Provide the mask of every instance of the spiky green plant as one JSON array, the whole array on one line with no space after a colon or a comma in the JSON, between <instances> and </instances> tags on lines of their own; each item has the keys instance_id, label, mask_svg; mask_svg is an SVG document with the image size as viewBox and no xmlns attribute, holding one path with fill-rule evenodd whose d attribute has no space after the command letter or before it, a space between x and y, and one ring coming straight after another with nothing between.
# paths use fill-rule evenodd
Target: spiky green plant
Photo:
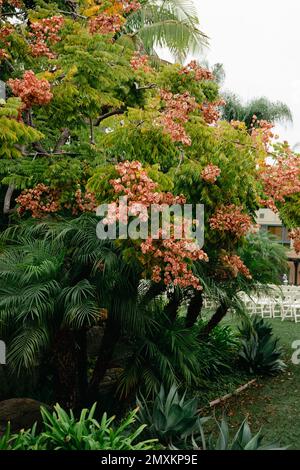
<instances>
[{"instance_id":1,"label":"spiky green plant","mask_svg":"<svg viewBox=\"0 0 300 470\"><path fill-rule=\"evenodd\" d=\"M192 441L194 450L225 450L238 451L245 450L243 451L272 450L285 450L285 448L280 448L278 443L263 444L264 438L261 430L255 434L252 433L247 419L243 421L235 435L231 437L228 425L226 418L222 418L220 422L216 420L218 432L217 437L212 433L207 440L204 432L201 433L202 440L198 445L194 438Z\"/></svg>"},{"instance_id":2,"label":"spiky green plant","mask_svg":"<svg viewBox=\"0 0 300 470\"><path fill-rule=\"evenodd\" d=\"M199 428L206 422L207 418L200 418L198 412L197 407L198 403L196 398L191 399L187 399L185 393L180 397L177 386L173 384L167 393L162 385L159 392L152 403L148 403L143 397L137 400L139 411L137 417L140 422L148 424L145 430L145 435L152 436L156 436L162 444L170 446L185 446L188 440L193 434L198 432Z\"/></svg>"},{"instance_id":3,"label":"spiky green plant","mask_svg":"<svg viewBox=\"0 0 300 470\"><path fill-rule=\"evenodd\" d=\"M242 366L252 372L264 375L273 375L282 372L286 367L286 366L282 359L283 352L282 348L278 345L279 338L274 337L272 326L263 319L255 315L251 321L244 322L239 329L241 336L241 344L242 346L239 355Z\"/></svg>"}]
</instances>

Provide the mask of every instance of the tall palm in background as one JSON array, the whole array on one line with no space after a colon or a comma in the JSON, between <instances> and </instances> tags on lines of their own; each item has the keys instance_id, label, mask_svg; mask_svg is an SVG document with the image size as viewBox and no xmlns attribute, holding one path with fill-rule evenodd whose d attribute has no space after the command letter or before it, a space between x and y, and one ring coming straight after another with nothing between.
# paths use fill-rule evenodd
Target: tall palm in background
<instances>
[{"instance_id":1,"label":"tall palm in background","mask_svg":"<svg viewBox=\"0 0 300 470\"><path fill-rule=\"evenodd\" d=\"M142 8L129 16L126 25L126 32L134 40L136 48L144 50L150 55L156 56L156 48L167 48L176 59L183 62L188 53L195 53L201 51L202 48L208 44L208 38L199 28L199 20L194 0L141 0Z\"/></svg>"},{"instance_id":2,"label":"tall palm in background","mask_svg":"<svg viewBox=\"0 0 300 470\"><path fill-rule=\"evenodd\" d=\"M236 120L244 122L247 128L251 128L252 119L255 114L258 120L265 120L277 124L277 123L292 122L292 113L288 106L284 103L279 101L273 102L266 98L267 97L256 98L244 104L238 96L233 93L228 92L223 95L227 105L223 106L222 118L227 121Z\"/></svg>"}]
</instances>

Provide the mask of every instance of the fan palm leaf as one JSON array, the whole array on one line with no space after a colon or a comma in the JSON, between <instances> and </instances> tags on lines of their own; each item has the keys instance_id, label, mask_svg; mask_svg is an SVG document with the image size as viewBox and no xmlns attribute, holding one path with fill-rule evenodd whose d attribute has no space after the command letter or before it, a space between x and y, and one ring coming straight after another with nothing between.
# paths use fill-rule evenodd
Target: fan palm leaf
<instances>
[{"instance_id":1,"label":"fan palm leaf","mask_svg":"<svg viewBox=\"0 0 300 470\"><path fill-rule=\"evenodd\" d=\"M142 8L128 17L126 33L130 35L137 49L142 49L151 55L155 55L155 49L157 46L170 49L169 50L178 60L183 61L189 52L194 53L199 52L202 48L208 44L208 38L199 28L199 22L196 8L194 2L190 0L166 0L158 1L150 0L142 3Z\"/></svg>"}]
</instances>

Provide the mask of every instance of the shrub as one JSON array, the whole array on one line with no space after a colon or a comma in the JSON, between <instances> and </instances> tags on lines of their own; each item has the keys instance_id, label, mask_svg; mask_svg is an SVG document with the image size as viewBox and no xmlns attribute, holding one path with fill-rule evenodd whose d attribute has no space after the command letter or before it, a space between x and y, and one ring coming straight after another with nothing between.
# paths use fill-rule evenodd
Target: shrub
<instances>
[{"instance_id":1,"label":"shrub","mask_svg":"<svg viewBox=\"0 0 300 470\"><path fill-rule=\"evenodd\" d=\"M239 355L241 365L252 373L256 373L264 375L274 375L283 371L286 366L282 359L282 348L278 344L279 338L274 337L272 327L270 324L266 323L264 319L254 316L251 321L244 322L239 329L242 340L241 339L242 346Z\"/></svg>"},{"instance_id":2,"label":"shrub","mask_svg":"<svg viewBox=\"0 0 300 470\"><path fill-rule=\"evenodd\" d=\"M187 442L195 432L197 434L203 423L205 422L206 418L200 418L197 409L197 398L187 399L184 393L180 398L177 387L173 385L167 394L162 386L159 393L153 403L149 404L144 398L137 400L139 407L137 418L142 423L148 424L144 431L145 435L152 438L157 437L160 443L167 446L179 446L185 448Z\"/></svg>"},{"instance_id":3,"label":"shrub","mask_svg":"<svg viewBox=\"0 0 300 470\"><path fill-rule=\"evenodd\" d=\"M173 450L183 449L204 450L275 450L279 449L278 443L263 444L264 437L261 430L253 436L246 418L243 422L234 437L231 438L226 419L224 417L219 423L216 419L217 429L217 436L214 431L207 436L203 426L211 418L199 416L197 399L187 399L185 394L179 396L177 387L173 385L167 395L163 387L153 403L149 404L144 399L138 400L139 410L137 417L140 422L148 424L142 433L148 437L156 437L161 444Z\"/></svg>"},{"instance_id":4,"label":"shrub","mask_svg":"<svg viewBox=\"0 0 300 470\"><path fill-rule=\"evenodd\" d=\"M215 327L209 336L205 338L201 339L201 330L204 326L204 322L202 322L196 327L200 328L200 338L198 345L198 359L200 366L201 376L205 379L210 379L219 380L226 372L230 372L238 356L238 351L240 346L239 339L230 326L219 325Z\"/></svg>"},{"instance_id":5,"label":"shrub","mask_svg":"<svg viewBox=\"0 0 300 470\"><path fill-rule=\"evenodd\" d=\"M40 434L36 434L36 428L35 424L31 429L25 431L23 430L16 434L11 434L9 423L4 435L0 438L0 450L145 450L152 449L157 441L157 439L139 441L138 438L145 428L145 424L139 426L136 430L132 430L132 426L136 421L136 417L137 409L130 412L126 418L118 425L113 426L114 416L109 418L105 412L103 415L100 422L94 418L96 404L94 404L91 410L83 409L78 420L74 415L72 411L68 413L57 404L52 414L44 408L40 408L43 420L43 430Z\"/></svg>"},{"instance_id":6,"label":"shrub","mask_svg":"<svg viewBox=\"0 0 300 470\"><path fill-rule=\"evenodd\" d=\"M274 443L263 445L264 438L261 429L257 434L253 435L246 419L243 421L234 437L231 439L230 433L226 419L224 417L220 422L216 421L218 429L217 437L212 433L207 440L203 431L201 433L201 443L199 446L194 439L192 440L193 450L266 450L284 450L284 448L280 448L278 444Z\"/></svg>"}]
</instances>

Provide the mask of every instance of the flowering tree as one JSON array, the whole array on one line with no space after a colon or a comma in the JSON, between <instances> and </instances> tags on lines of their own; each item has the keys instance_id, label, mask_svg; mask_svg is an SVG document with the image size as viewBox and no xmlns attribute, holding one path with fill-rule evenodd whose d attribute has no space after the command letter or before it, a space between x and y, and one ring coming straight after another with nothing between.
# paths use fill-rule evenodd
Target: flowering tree
<instances>
[{"instance_id":1,"label":"flowering tree","mask_svg":"<svg viewBox=\"0 0 300 470\"><path fill-rule=\"evenodd\" d=\"M70 354L75 348L75 332L85 336L88 329L102 321L104 332L91 383L94 392L109 366L116 346L143 318L125 316L143 309L147 300L166 294L167 301L161 308L170 325L176 322L178 308L187 301L186 327L193 327L201 311L204 294L214 295L219 304L206 330L206 334L221 320L231 306L237 305L238 291L254 288L258 277L243 258L241 248L248 244L247 235L252 229L256 210L262 206L281 208L288 198L299 197L299 158L285 147L272 148L272 124L254 118L251 130L237 120L230 123L219 120L223 104L214 75L194 61L185 66L154 61L136 41L128 40L128 31L133 27L131 21L145 3L112 0L104 3L81 0L77 2L53 1L50 9L37 7L35 2L2 2L0 12L0 72L6 86L8 99L0 105L0 178L4 214L23 231L23 222L30 218L37 220L37 235L61 241L68 234L64 245L55 245L55 255L59 262L52 266L53 252L37 249L43 267L50 267L46 274L40 266L21 271L28 261L36 262L36 255L15 264L14 285L24 284L27 290L45 283L47 293L37 294L48 298L46 314L38 301L26 305L39 315L34 338L46 338L47 347L63 343ZM96 238L95 231L87 234L80 224L95 219L95 208L102 203L111 203L105 223L123 222L120 196L126 196L128 201L126 217L137 217L140 222L148 221L150 205L205 204L205 245L201 248L192 237L184 241L176 235L176 219L169 221L169 238L148 234L145 240L118 240L104 247ZM22 303L14 299L14 308L23 310L20 315L28 333L32 334L32 323L24 313ZM59 314L54 337L50 317L53 313L53 291L59 302L54 307ZM3 288L8 306L2 315L9 315L14 311L8 307L12 294ZM12 358L17 357L16 346L25 340L13 338ZM148 290L143 305L141 291L146 283ZM275 162L271 165L265 161L272 151ZM0 282L6 282L5 268L0 274ZM66 367L58 376L68 377ZM10 21L15 14L21 22ZM21 325L13 323L13 332ZM39 346L37 356L45 350ZM295 230L292 235L296 239L299 233Z\"/></svg>"}]
</instances>

